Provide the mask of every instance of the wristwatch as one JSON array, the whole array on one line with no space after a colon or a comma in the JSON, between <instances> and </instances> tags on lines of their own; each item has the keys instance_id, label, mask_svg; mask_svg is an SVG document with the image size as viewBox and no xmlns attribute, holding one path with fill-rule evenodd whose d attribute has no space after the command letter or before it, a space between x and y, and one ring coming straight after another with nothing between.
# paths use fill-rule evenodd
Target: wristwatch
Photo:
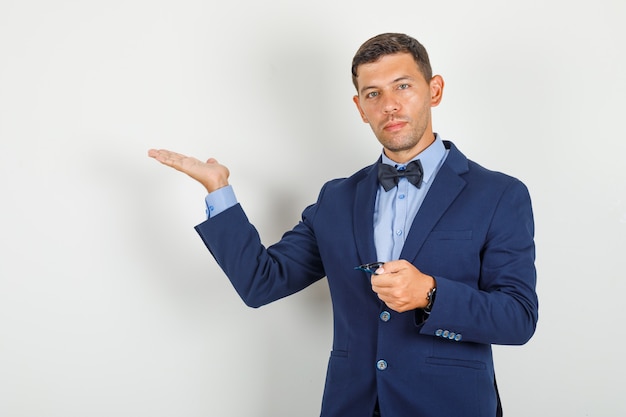
<instances>
[{"instance_id":1,"label":"wristwatch","mask_svg":"<svg viewBox=\"0 0 626 417\"><path fill-rule=\"evenodd\" d=\"M436 294L436 287L434 287L428 292L427 297L428 303L426 307L423 309L426 314L430 314L433 305L435 300Z\"/></svg>"}]
</instances>

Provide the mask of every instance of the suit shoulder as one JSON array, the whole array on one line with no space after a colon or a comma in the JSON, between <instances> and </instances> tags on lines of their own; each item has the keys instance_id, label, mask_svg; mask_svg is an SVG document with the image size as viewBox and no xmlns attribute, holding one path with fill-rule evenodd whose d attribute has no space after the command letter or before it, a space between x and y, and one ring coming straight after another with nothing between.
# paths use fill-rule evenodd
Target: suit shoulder
<instances>
[{"instance_id":1,"label":"suit shoulder","mask_svg":"<svg viewBox=\"0 0 626 417\"><path fill-rule=\"evenodd\" d=\"M498 182L502 182L504 183L514 181L520 181L516 178L503 172L498 171L489 169L478 163L474 161L468 159L468 175L479 177L493 181Z\"/></svg>"},{"instance_id":2,"label":"suit shoulder","mask_svg":"<svg viewBox=\"0 0 626 417\"><path fill-rule=\"evenodd\" d=\"M469 182L475 182L486 183L492 186L500 185L507 187L514 183L523 184L520 180L508 174L502 172L489 169L474 161L468 158L451 142L446 142L446 147L451 150L446 162L449 163L450 168L458 174L465 178Z\"/></svg>"},{"instance_id":3,"label":"suit shoulder","mask_svg":"<svg viewBox=\"0 0 626 417\"><path fill-rule=\"evenodd\" d=\"M373 168L375 164L365 167L354 173L348 177L338 178L333 179L326 182L322 188L327 189L342 190L348 188L352 188L358 183L367 177Z\"/></svg>"},{"instance_id":4,"label":"suit shoulder","mask_svg":"<svg viewBox=\"0 0 626 417\"><path fill-rule=\"evenodd\" d=\"M508 174L502 172L489 169L473 161L468 160L468 164L467 181L476 181L493 186L505 188L516 187L526 188L525 184L517 178Z\"/></svg>"}]
</instances>

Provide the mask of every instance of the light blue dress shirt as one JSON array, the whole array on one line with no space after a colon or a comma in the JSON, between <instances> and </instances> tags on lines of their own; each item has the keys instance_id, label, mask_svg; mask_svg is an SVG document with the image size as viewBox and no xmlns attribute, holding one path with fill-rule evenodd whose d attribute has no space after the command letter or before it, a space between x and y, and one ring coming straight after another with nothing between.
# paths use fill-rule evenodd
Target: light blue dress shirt
<instances>
[{"instance_id":1,"label":"light blue dress shirt","mask_svg":"<svg viewBox=\"0 0 626 417\"><path fill-rule=\"evenodd\" d=\"M377 261L385 262L398 259L411 225L436 175L444 161L448 153L439 135L435 134L435 141L426 149L413 159L420 160L424 171L423 180L419 189L413 185L405 178L401 178L397 186L386 192L380 185L376 198L373 222L374 222L374 236L377 253ZM228 185L208 194L205 198L207 218L212 218L238 203L232 186ZM397 168L406 166L406 164L396 164L382 152L382 162L393 166Z\"/></svg>"}]
</instances>

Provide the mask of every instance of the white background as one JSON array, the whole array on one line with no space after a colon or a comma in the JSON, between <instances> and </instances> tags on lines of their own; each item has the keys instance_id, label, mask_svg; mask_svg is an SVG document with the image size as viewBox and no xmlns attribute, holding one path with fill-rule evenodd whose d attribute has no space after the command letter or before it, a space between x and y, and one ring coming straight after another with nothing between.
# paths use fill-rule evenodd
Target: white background
<instances>
[{"instance_id":1,"label":"white background","mask_svg":"<svg viewBox=\"0 0 626 417\"><path fill-rule=\"evenodd\" d=\"M204 218L204 189L191 180L146 157L150 147L168 148L203 158L216 157L230 168L237 195L268 245L294 224L326 180L347 175L375 160L381 150L368 126L362 123L351 99L350 60L361 43L373 35L389 31L405 32L421 40L430 52L433 68L447 81L443 104L434 111L434 128L476 162L521 178L530 189L535 209L540 322L535 337L524 347L495 347L497 376L507 416L623 416L626 412L624 397L624 346L626 239L625 106L626 86L626 1L508 1L275 1L125 0L91 1L0 0L0 415L4 417L164 416L283 417L318 415L331 337L331 313L325 280L289 298L254 311L244 306L192 228Z\"/></svg>"}]
</instances>

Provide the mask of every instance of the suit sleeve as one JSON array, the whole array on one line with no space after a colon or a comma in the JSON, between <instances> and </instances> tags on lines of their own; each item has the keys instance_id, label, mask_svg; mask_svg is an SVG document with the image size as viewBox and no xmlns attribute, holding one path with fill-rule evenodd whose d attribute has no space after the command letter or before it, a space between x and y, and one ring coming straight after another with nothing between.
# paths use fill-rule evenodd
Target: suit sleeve
<instances>
[{"instance_id":1,"label":"suit sleeve","mask_svg":"<svg viewBox=\"0 0 626 417\"><path fill-rule=\"evenodd\" d=\"M316 206L312 205L303 212L302 219L292 230L284 234L279 242L267 248L262 244L256 228L250 223L241 206L238 204L211 218L195 227L206 246L225 273L242 299L248 306L256 308L299 291L323 277L324 271L317 246L315 236L309 224L310 217L314 216Z\"/></svg>"},{"instance_id":2,"label":"suit sleeve","mask_svg":"<svg viewBox=\"0 0 626 417\"><path fill-rule=\"evenodd\" d=\"M476 288L443 276L435 276L437 283L437 298L429 318L421 325L420 333L439 336L454 335L451 340L489 344L521 345L527 342L534 333L538 317L538 302L535 289L536 285L534 226L530 197L526 188L521 182L514 180L503 192L493 213L483 246L480 252L480 274ZM450 261L454 262L453 254Z\"/></svg>"}]
</instances>

